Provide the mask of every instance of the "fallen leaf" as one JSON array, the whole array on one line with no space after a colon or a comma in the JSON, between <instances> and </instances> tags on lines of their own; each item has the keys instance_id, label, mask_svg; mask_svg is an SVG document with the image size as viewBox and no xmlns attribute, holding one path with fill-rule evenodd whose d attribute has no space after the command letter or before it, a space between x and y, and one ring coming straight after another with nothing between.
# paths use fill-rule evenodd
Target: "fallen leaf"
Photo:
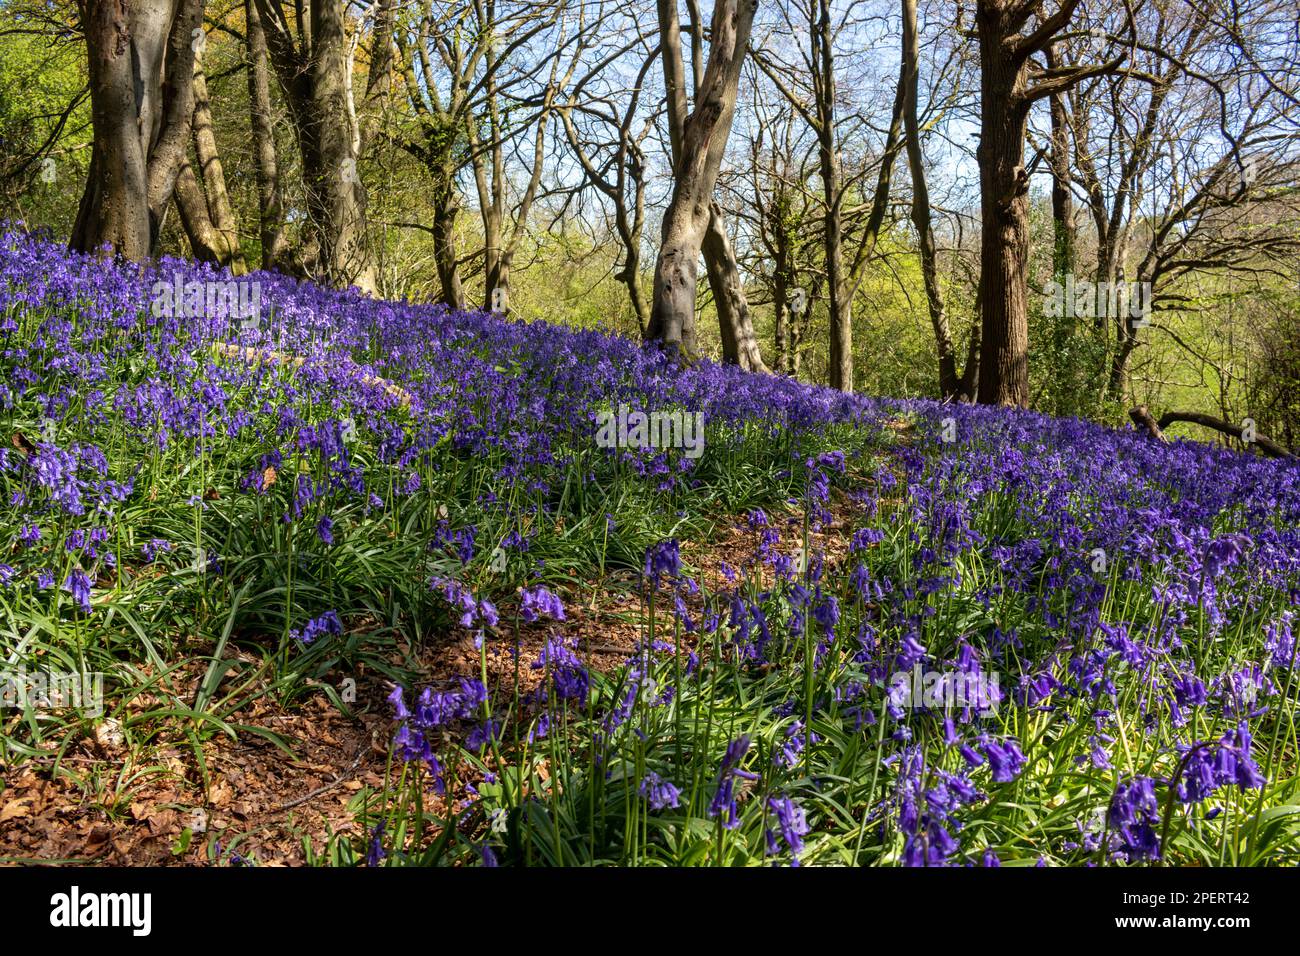
<instances>
[{"instance_id":1,"label":"fallen leaf","mask_svg":"<svg viewBox=\"0 0 1300 956\"><path fill-rule=\"evenodd\" d=\"M147 825L151 835L156 836L165 835L173 830L177 822L177 812L169 809L149 816Z\"/></svg>"},{"instance_id":2,"label":"fallen leaf","mask_svg":"<svg viewBox=\"0 0 1300 956\"><path fill-rule=\"evenodd\" d=\"M17 431L13 435L11 440L14 447L20 451L25 456L29 456L36 451L36 447L31 443L21 431Z\"/></svg>"},{"instance_id":3,"label":"fallen leaf","mask_svg":"<svg viewBox=\"0 0 1300 956\"><path fill-rule=\"evenodd\" d=\"M218 809L222 809L230 805L234 795L232 788L224 783L219 782L211 789L210 796L210 802L213 807Z\"/></svg>"},{"instance_id":4,"label":"fallen leaf","mask_svg":"<svg viewBox=\"0 0 1300 956\"><path fill-rule=\"evenodd\" d=\"M125 738L120 721L113 718L107 718L95 726L94 733L96 743L104 750L111 753L121 751L125 746Z\"/></svg>"},{"instance_id":5,"label":"fallen leaf","mask_svg":"<svg viewBox=\"0 0 1300 956\"><path fill-rule=\"evenodd\" d=\"M0 812L0 823L30 815L31 803L30 798L23 798L8 802Z\"/></svg>"}]
</instances>

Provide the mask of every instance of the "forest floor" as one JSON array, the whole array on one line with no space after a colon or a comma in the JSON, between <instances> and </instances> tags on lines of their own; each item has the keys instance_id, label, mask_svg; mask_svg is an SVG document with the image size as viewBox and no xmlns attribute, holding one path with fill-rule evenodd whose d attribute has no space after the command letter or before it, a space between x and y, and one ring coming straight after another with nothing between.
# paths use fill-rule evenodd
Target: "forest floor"
<instances>
[{"instance_id":1,"label":"forest floor","mask_svg":"<svg viewBox=\"0 0 1300 956\"><path fill-rule=\"evenodd\" d=\"M386 699L392 687L379 674L356 673L358 701L376 702L345 715L323 693L286 707L263 695L228 721L270 730L289 745L291 753L262 737L215 735L201 745L202 767L183 729L170 729L152 746L130 754L109 728L43 760L30 760L20 768L0 768L4 799L0 806L0 864L63 863L105 865L306 865L306 843L318 851L332 834L355 834L357 799L383 790L393 725ZM583 656L595 670L614 671L633 652L642 634L638 575L622 571L561 596L569 613L563 632L577 638ZM702 589L715 590L724 583L723 564L734 567L754 554L760 533L743 520L721 523L704 543L683 542L683 560L697 571ZM456 628L433 646L411 650L402 664L419 672L427 684L440 685L479 675L483 662L470 631ZM833 504L838 519L811 535L830 563L847 551L846 516L857 506L841 497ZM516 669L510 641L501 635L486 642L489 686L509 688ZM520 678L526 687L540 677L530 666L552 630L539 624L520 630ZM802 530L794 510L771 520L784 545L794 548ZM196 687L207 664L195 661L189 682Z\"/></svg>"}]
</instances>

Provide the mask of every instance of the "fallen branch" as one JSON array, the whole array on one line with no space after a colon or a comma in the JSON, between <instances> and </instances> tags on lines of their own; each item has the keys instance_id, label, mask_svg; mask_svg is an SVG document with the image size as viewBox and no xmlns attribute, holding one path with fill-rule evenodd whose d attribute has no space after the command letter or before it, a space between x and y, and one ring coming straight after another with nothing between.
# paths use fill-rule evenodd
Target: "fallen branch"
<instances>
[{"instance_id":1,"label":"fallen branch","mask_svg":"<svg viewBox=\"0 0 1300 956\"><path fill-rule=\"evenodd\" d=\"M1163 443L1169 441L1163 433L1160 427L1145 405L1140 405L1130 410L1129 416L1136 426L1144 430L1154 439Z\"/></svg>"},{"instance_id":2,"label":"fallen branch","mask_svg":"<svg viewBox=\"0 0 1300 956\"><path fill-rule=\"evenodd\" d=\"M1262 434L1255 433L1248 442L1244 437L1244 428L1203 413L1168 411L1156 421L1145 406L1138 406L1130 410L1129 415L1132 421L1154 438L1163 442L1168 440L1162 432L1175 422L1183 422L1200 425L1241 440L1249 446L1257 446L1266 457L1284 459L1296 459L1295 455L1282 445Z\"/></svg>"},{"instance_id":3,"label":"fallen branch","mask_svg":"<svg viewBox=\"0 0 1300 956\"><path fill-rule=\"evenodd\" d=\"M362 761L366 753L374 744L374 738L372 734L372 739L366 743L358 750L354 759L348 769L339 774L334 780L299 797L272 808L271 812L278 813L286 811L310 801L328 792L344 782L353 778L354 773Z\"/></svg>"}]
</instances>

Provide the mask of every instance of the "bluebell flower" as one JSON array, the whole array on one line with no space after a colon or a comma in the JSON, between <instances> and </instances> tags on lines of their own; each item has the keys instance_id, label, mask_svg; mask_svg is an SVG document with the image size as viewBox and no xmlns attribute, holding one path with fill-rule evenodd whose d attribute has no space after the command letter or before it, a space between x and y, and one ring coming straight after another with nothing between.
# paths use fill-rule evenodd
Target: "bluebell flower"
<instances>
[{"instance_id":1,"label":"bluebell flower","mask_svg":"<svg viewBox=\"0 0 1300 956\"><path fill-rule=\"evenodd\" d=\"M679 806L680 790L672 784L664 780L655 771L649 771L642 780L639 787L639 792L642 797L646 798L652 810L662 810L666 808L675 808Z\"/></svg>"},{"instance_id":2,"label":"bluebell flower","mask_svg":"<svg viewBox=\"0 0 1300 956\"><path fill-rule=\"evenodd\" d=\"M751 780L758 779L756 774L741 770L739 765L750 747L750 739L743 735L730 743L724 755L714 795L709 808L709 817L720 818L725 829L736 829L740 824L736 800L735 786L738 779Z\"/></svg>"},{"instance_id":3,"label":"bluebell flower","mask_svg":"<svg viewBox=\"0 0 1300 956\"><path fill-rule=\"evenodd\" d=\"M804 849L803 837L809 832L805 811L787 796L767 798L767 808L775 816L776 828L768 828L765 832L768 855L774 855L780 852L780 844L777 839L777 835L792 855L792 866L799 866L799 855Z\"/></svg>"}]
</instances>

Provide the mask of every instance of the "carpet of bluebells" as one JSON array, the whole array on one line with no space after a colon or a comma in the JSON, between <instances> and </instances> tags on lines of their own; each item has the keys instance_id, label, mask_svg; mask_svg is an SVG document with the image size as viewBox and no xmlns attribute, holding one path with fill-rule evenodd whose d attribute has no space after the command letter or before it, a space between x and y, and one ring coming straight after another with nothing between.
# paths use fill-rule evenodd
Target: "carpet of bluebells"
<instances>
[{"instance_id":1,"label":"carpet of bluebells","mask_svg":"<svg viewBox=\"0 0 1300 956\"><path fill-rule=\"evenodd\" d=\"M0 654L6 666L103 672L108 700L102 716L30 707L0 712L0 761L14 763L56 751L97 721L116 720L137 749L181 727L196 749L214 733L273 735L238 719L252 697L328 693L360 661L391 675L392 744L387 786L357 803L361 838L337 837L319 862L380 865L1250 865L1300 862L1300 809L1293 612L1300 599L1300 466L1185 440L1163 446L1140 434L1012 410L861 398L703 362L680 365L621 337L432 306L377 301L264 273L235 280L258 285L259 312L250 318L225 300L159 310L157 283L223 283L230 278L203 265L166 260L145 268L71 254L47 241L11 232L0 239ZM620 667L592 667L564 600L576 580L624 580L639 598L638 647ZM469 629L482 650L519 647L521 630L545 631L541 653L516 653L514 679L427 684L392 662L395 650L434 645L455 629ZM601 413L617 407L704 414L706 443L699 458L668 447L602 448L595 439ZM719 527L739 524L752 548L730 554L709 587L687 557ZM180 697L177 676L200 661L197 689Z\"/></svg>"}]
</instances>

